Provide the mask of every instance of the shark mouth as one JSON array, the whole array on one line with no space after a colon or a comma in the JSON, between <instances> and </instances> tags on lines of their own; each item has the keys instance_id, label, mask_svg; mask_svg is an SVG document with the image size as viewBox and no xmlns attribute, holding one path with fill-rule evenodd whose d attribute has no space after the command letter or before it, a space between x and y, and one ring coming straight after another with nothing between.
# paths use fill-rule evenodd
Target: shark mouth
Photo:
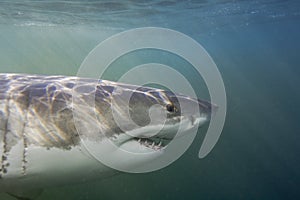
<instances>
[{"instance_id":1,"label":"shark mouth","mask_svg":"<svg viewBox=\"0 0 300 200\"><path fill-rule=\"evenodd\" d=\"M167 146L173 138L169 137L159 136L156 135L151 137L145 138L147 137L138 136L134 137L126 134L117 134L110 138L110 139L113 143L119 147L126 146L134 146L138 148L139 149L143 149L147 150L157 151L161 150Z\"/></svg>"},{"instance_id":2,"label":"shark mouth","mask_svg":"<svg viewBox=\"0 0 300 200\"><path fill-rule=\"evenodd\" d=\"M155 137L145 138L141 138L135 137L131 140L133 140L139 143L141 146L152 149L153 150L160 150L167 146L171 140L171 139Z\"/></svg>"}]
</instances>

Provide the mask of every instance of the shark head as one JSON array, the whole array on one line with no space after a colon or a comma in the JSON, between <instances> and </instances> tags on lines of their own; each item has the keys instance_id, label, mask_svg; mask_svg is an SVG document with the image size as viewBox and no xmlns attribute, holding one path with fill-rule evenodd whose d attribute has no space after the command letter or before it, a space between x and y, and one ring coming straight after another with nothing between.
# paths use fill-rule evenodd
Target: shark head
<instances>
[{"instance_id":1,"label":"shark head","mask_svg":"<svg viewBox=\"0 0 300 200\"><path fill-rule=\"evenodd\" d=\"M216 106L206 101L193 98L161 89L145 87L141 87L118 83L102 81L97 88L95 95L95 112L98 120L93 122L86 117L87 109L78 109L83 112L80 116L81 121L86 120L86 128L82 131L84 144L88 149L93 151L93 155L104 164L118 166L117 169L123 168L130 169L138 165L148 163L152 160L162 155L170 142L189 134L191 129L195 129L209 121L212 113L216 110ZM102 136L98 139L92 135L100 132ZM91 131L94 125L95 129L101 128L97 131ZM90 131L92 136L88 136Z\"/></svg>"},{"instance_id":2,"label":"shark head","mask_svg":"<svg viewBox=\"0 0 300 200\"><path fill-rule=\"evenodd\" d=\"M103 164L116 169L129 172L136 167L150 163L154 159L161 158L168 148L171 143L179 140L210 120L212 114L216 111L217 107L209 102L180 94L176 94L170 91L154 88L137 86L102 80L96 85L96 90L90 89L94 94L81 92L81 88L75 89L77 93L76 98L73 98L73 115L76 116L75 125L83 146L87 148L87 152ZM89 89L91 84L87 83ZM83 88L85 92L88 89Z\"/></svg>"},{"instance_id":3,"label":"shark head","mask_svg":"<svg viewBox=\"0 0 300 200\"><path fill-rule=\"evenodd\" d=\"M113 126L113 130L117 130L118 132L113 133L110 138L113 143L122 149L135 153L145 153L163 150L171 140L180 136L184 136L191 129L202 125L210 119L211 114L217 107L208 102L203 100L191 98L187 96L175 94L169 91L145 87L138 87L140 88L130 89L118 88L112 94L111 108L112 112L112 117L114 121Z\"/></svg>"}]
</instances>

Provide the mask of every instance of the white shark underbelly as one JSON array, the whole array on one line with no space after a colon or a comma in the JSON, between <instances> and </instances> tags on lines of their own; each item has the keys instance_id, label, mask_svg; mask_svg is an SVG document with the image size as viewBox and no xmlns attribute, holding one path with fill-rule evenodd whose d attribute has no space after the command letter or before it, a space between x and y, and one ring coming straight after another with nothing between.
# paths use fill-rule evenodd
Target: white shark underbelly
<instances>
[{"instance_id":1,"label":"white shark underbelly","mask_svg":"<svg viewBox=\"0 0 300 200\"><path fill-rule=\"evenodd\" d=\"M6 173L3 173L0 182L0 192L4 192L25 189L27 190L39 188L44 188L68 184L69 183L78 183L108 177L115 173L114 171L102 164L86 153L80 145L69 150L65 150L57 148L48 149L41 147L32 145L27 148L26 163L26 170L25 174L22 164L22 158L23 144L21 141L11 149L9 156L7 156L7 163L9 163L6 168Z\"/></svg>"}]
</instances>

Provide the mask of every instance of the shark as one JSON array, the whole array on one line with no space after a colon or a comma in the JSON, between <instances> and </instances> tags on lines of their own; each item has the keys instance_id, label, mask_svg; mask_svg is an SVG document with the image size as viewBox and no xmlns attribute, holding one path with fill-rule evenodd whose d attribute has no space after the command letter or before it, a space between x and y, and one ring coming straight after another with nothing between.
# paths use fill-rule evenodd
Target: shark
<instances>
[{"instance_id":1,"label":"shark","mask_svg":"<svg viewBox=\"0 0 300 200\"><path fill-rule=\"evenodd\" d=\"M209 121L215 106L208 101L192 98L166 90L155 88L131 85L123 83L88 78L54 75L50 76L40 75L16 74L5 73L0 75L0 192L5 192L19 199L33 199L39 193L26 191L38 191L44 188L105 178L113 175L116 171L104 163L99 162L89 150L89 145L93 145L95 152L99 152L110 158L111 162L132 169L141 165L145 165L163 154L166 147L175 137L180 124L183 128L183 135L191 129L202 125ZM133 156L129 159L121 155L114 149L122 149L126 151L133 152ZM135 158L135 154L145 155Z\"/></svg>"}]
</instances>

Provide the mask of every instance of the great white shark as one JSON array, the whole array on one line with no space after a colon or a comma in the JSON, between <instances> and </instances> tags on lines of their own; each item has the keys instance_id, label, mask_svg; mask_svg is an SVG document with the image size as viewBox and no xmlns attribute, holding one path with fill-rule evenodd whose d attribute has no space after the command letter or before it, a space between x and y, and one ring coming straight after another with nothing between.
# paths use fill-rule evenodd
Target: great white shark
<instances>
[{"instance_id":1,"label":"great white shark","mask_svg":"<svg viewBox=\"0 0 300 200\"><path fill-rule=\"evenodd\" d=\"M161 155L168 144L175 136L179 124L183 125L183 130L187 131L202 124L209 120L214 106L206 101L192 98L182 95L176 95L170 91L147 87L138 87L126 84L108 81L85 78L62 76L52 76L13 74L0 74L0 192L7 192L20 199L26 199L26 191L31 191L41 188L108 177L115 171L100 162L87 150L86 145L94 144L97 152L103 152L119 165L125 165L130 168L134 168L140 165L145 165L156 157ZM156 152L158 153L128 160L109 149L107 143L114 144L117 148L121 148L138 153ZM148 111L156 105L156 113L162 113L164 120L158 114L152 121ZM161 129L158 134L151 134L158 131L157 126ZM130 95L130 102L124 99ZM114 120L116 116L118 120Z\"/></svg>"}]
</instances>

